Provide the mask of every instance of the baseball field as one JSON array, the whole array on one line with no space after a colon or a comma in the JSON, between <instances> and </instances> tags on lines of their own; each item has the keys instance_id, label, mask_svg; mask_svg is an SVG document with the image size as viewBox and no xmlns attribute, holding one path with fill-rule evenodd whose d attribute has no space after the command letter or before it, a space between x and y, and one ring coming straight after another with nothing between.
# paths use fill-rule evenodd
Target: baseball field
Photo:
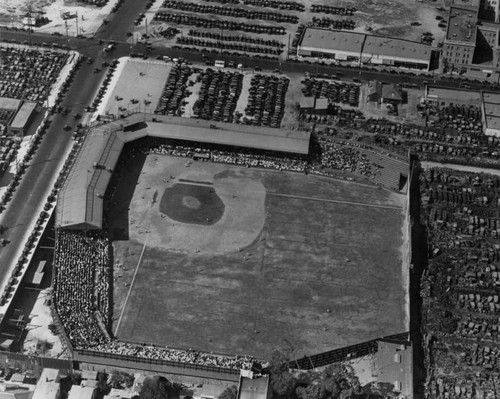
<instances>
[{"instance_id":1,"label":"baseball field","mask_svg":"<svg viewBox=\"0 0 500 399\"><path fill-rule=\"evenodd\" d=\"M114 258L114 332L119 340L265 358L275 349L288 349L298 358L379 337L406 331L406 286L403 257L405 197L376 187L315 176L239 167L161 155L140 155L125 163L108 217L113 236Z\"/></svg>"}]
</instances>

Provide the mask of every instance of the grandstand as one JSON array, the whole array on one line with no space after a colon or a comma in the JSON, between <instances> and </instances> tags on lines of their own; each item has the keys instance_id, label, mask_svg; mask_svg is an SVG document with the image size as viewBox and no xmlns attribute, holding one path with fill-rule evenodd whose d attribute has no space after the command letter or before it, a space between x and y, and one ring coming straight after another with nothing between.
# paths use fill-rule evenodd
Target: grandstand
<instances>
[{"instance_id":1,"label":"grandstand","mask_svg":"<svg viewBox=\"0 0 500 399\"><path fill-rule=\"evenodd\" d=\"M297 357L327 351L407 330L404 277L405 258L400 259L400 225L405 208L401 195L364 184L358 185L325 178L320 167L313 172L322 176L306 176L316 158L306 154L316 151L310 133L261 128L153 115L135 114L126 118L95 126L84 140L59 196L56 211L55 307L75 354L103 364L115 365L117 361L139 362L133 367L185 367L188 363L201 370L227 373L251 367L253 356L264 360L270 348L279 348L284 338L294 342ZM361 177L398 193L406 191L407 163L351 142L335 141L336 152L327 153L331 158L344 157L328 165L355 165L346 175ZM177 205L195 209L200 193L220 195L225 207L220 220L190 224L174 218L160 206L169 188L190 188L188 205L181 201ZM115 265L141 265L135 281L126 285L124 275L119 275L121 284L112 284L114 273L123 274L125 269L117 270ZM274 303L278 298L290 312L302 315L303 327L295 330L296 319ZM126 233L115 241L114 234L125 223ZM168 314L168 319L159 318L153 326L148 322L161 313ZM130 197L115 195L118 189L131 192ZM193 162L194 153L211 163ZM169 274L163 271L166 253L169 259ZM217 312L230 302L232 311ZM275 170L293 170L300 173L281 174ZM260 280L259 270L266 270L265 282ZM313 286L315 301L304 301L311 293ZM237 299L230 288L234 285L239 287ZM374 227L366 237L366 222ZM238 327L220 330L229 323ZM184 258L186 251L198 255ZM336 317L327 317L331 307ZM250 357L232 357L246 352ZM190 320L188 330L185 326L186 317ZM342 321L350 318L349 327ZM115 339L109 337L113 327ZM131 174L129 166L138 170ZM261 168L275 169L269 173Z\"/></svg>"},{"instance_id":2,"label":"grandstand","mask_svg":"<svg viewBox=\"0 0 500 399\"><path fill-rule=\"evenodd\" d=\"M111 122L93 129L85 139L75 163L62 190L59 195L56 213L56 227L61 228L102 229L103 200L106 189L122 149L125 143L147 136L164 138L251 148L288 153L307 154L309 150L310 133L224 123L210 124L206 121L164 116L149 117L145 114L135 114L117 122Z\"/></svg>"},{"instance_id":3,"label":"grandstand","mask_svg":"<svg viewBox=\"0 0 500 399\"><path fill-rule=\"evenodd\" d=\"M404 193L407 191L409 167L408 163L392 157L388 157L376 152L369 150L362 150L362 152L369 160L373 168L379 171L372 177L371 181L377 184L395 191Z\"/></svg>"}]
</instances>

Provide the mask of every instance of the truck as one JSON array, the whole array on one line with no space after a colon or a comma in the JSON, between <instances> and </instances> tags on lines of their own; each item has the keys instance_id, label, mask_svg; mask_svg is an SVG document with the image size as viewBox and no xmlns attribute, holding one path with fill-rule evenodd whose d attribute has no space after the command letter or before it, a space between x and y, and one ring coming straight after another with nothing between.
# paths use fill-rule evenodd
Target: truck
<instances>
[{"instance_id":1,"label":"truck","mask_svg":"<svg viewBox=\"0 0 500 399\"><path fill-rule=\"evenodd\" d=\"M215 60L214 62L214 66L216 67L223 68L225 67L225 61L221 60Z\"/></svg>"}]
</instances>

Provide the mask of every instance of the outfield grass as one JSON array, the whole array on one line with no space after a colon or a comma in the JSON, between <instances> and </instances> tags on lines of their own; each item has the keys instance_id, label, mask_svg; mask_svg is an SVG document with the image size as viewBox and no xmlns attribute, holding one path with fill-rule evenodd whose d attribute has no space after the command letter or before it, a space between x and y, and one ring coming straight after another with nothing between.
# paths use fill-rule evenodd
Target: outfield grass
<instances>
[{"instance_id":1,"label":"outfield grass","mask_svg":"<svg viewBox=\"0 0 500 399\"><path fill-rule=\"evenodd\" d=\"M404 197L370 186L312 176L241 168L207 163L194 163L187 168L182 159L156 155L154 161L149 156L130 205L130 239L114 242L115 256L118 265L115 269L115 327L120 316L134 271L143 250L142 257L117 333L120 340L233 354L246 354L265 358L273 349L292 348L295 356L309 355L387 335L405 331L405 293L402 268ZM177 231L179 223L162 216L158 206L143 206L146 188L159 191L161 197L165 189L164 171L175 170L175 179L186 178L214 182L214 187L225 203L227 212L214 226L198 226L204 232L195 241L208 240L203 245L174 249L151 236L158 234L158 227L146 229L140 222L148 217L160 226L165 223L164 235ZM233 208L240 205L243 212L253 212L245 208L246 197L259 208L254 189L258 183L265 187L263 212L255 211L255 218L263 218L262 226L243 248L226 247L227 251L210 252L208 243L212 240L219 247L221 230L217 226L221 223L231 229L231 235L240 234L236 225L230 223L237 214ZM222 195L225 179L231 176L240 179L236 205L230 202L236 195ZM134 234L135 227L141 234Z\"/></svg>"}]
</instances>

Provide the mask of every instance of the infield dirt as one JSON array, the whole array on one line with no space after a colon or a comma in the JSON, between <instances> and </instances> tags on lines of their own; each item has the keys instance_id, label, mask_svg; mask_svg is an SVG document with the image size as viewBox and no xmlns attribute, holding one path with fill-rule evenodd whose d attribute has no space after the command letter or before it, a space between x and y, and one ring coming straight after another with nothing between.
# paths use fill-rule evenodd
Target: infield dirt
<instances>
[{"instance_id":1,"label":"infield dirt","mask_svg":"<svg viewBox=\"0 0 500 399\"><path fill-rule=\"evenodd\" d=\"M372 339L406 331L406 290L402 267L402 256L405 197L372 186L292 173L259 170L206 162L194 162L164 155L148 155L145 159L127 163L109 215L111 227L116 233L114 241L114 315L116 334L119 340L231 354L245 354L265 358L275 349L290 349L297 358ZM197 185L197 181L212 187L225 205L222 219L210 226L174 221L159 210L160 199L166 189L180 183ZM197 203L180 199L177 206L192 206Z\"/></svg>"}]
</instances>

